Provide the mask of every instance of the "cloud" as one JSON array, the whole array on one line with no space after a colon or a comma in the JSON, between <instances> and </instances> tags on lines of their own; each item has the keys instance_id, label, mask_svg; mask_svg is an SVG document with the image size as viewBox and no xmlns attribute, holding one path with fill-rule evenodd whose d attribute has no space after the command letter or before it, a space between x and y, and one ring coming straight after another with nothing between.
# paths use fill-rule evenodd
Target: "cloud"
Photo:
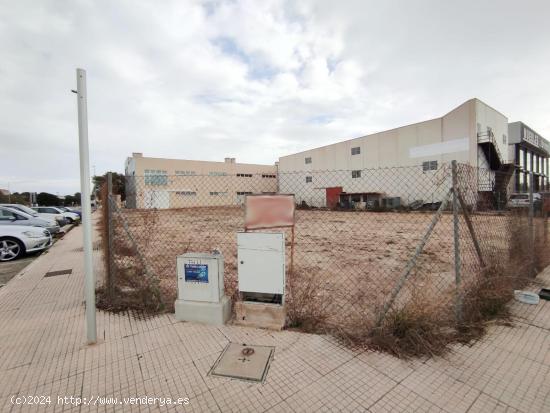
<instances>
[{"instance_id":1,"label":"cloud","mask_svg":"<svg viewBox=\"0 0 550 413\"><path fill-rule=\"evenodd\" d=\"M11 189L70 193L78 191L78 148L74 89L76 66L87 69L91 161L99 174L107 170L122 171L125 158L135 151L150 156L218 160L230 155L243 162L273 163L282 155L397 126L440 116L471 97L478 97L509 116L510 120L523 120L545 137L550 137L548 86L550 82L550 30L545 21L550 9L546 1L465 1L452 3L433 0L398 2L306 0L298 2L275 0L168 1L160 3L141 1L77 1L69 2L24 0L4 3L0 8L0 125L1 149L0 188L10 183Z\"/></svg>"}]
</instances>

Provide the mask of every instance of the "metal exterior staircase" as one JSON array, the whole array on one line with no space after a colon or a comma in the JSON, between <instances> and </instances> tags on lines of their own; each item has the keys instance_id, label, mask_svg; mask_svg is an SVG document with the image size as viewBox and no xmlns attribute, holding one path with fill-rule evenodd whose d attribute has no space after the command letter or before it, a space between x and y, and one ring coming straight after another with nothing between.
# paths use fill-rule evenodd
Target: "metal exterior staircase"
<instances>
[{"instance_id":1,"label":"metal exterior staircase","mask_svg":"<svg viewBox=\"0 0 550 413\"><path fill-rule=\"evenodd\" d=\"M498 209L502 209L505 207L507 199L507 188L516 166L512 163L504 163L504 161L493 133L490 129L486 132L482 133L478 133L478 144L481 148L489 164L490 169L495 172L495 176L492 193L494 198L493 201L493 205Z\"/></svg>"},{"instance_id":2,"label":"metal exterior staircase","mask_svg":"<svg viewBox=\"0 0 550 413\"><path fill-rule=\"evenodd\" d=\"M489 130L489 131L477 134L478 144L482 149L487 160L488 160L489 164L491 170L499 170L503 164L503 159L499 149L493 132Z\"/></svg>"}]
</instances>

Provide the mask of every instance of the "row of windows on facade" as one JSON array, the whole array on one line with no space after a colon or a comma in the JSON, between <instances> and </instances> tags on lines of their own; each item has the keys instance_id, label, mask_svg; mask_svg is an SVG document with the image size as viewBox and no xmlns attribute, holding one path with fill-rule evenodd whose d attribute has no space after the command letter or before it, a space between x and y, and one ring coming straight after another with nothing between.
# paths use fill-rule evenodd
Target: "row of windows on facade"
<instances>
[{"instance_id":1,"label":"row of windows on facade","mask_svg":"<svg viewBox=\"0 0 550 413\"><path fill-rule=\"evenodd\" d=\"M422 163L423 171L436 170L437 170L437 161L427 161ZM352 179L361 178L362 174L362 170L352 170L351 175ZM306 176L305 179L306 183L312 183L314 177L310 176Z\"/></svg>"},{"instance_id":2,"label":"row of windows on facade","mask_svg":"<svg viewBox=\"0 0 550 413\"><path fill-rule=\"evenodd\" d=\"M515 192L521 192L528 191L530 186L530 174L526 172L520 172L516 174L515 185ZM533 189L536 193L536 191L546 190L550 189L550 179L546 176L533 176Z\"/></svg>"},{"instance_id":3,"label":"row of windows on facade","mask_svg":"<svg viewBox=\"0 0 550 413\"><path fill-rule=\"evenodd\" d=\"M351 155L359 155L361 152L361 148L359 147L352 147L351 150ZM311 164L312 162L312 157L305 157L305 164Z\"/></svg>"},{"instance_id":4,"label":"row of windows on facade","mask_svg":"<svg viewBox=\"0 0 550 413\"><path fill-rule=\"evenodd\" d=\"M536 154L530 151L520 148L518 156L519 158L519 164L520 168L526 171L544 174L545 175L549 175L549 159L545 157Z\"/></svg>"},{"instance_id":5,"label":"row of windows on facade","mask_svg":"<svg viewBox=\"0 0 550 413\"><path fill-rule=\"evenodd\" d=\"M176 195L181 196L196 196L198 192L194 191L178 191L177 190ZM209 194L211 196L227 196L229 192L225 191L222 192L218 191L210 191ZM238 195L251 195L252 193L253 192L243 191L239 191L235 193Z\"/></svg>"},{"instance_id":6,"label":"row of windows on facade","mask_svg":"<svg viewBox=\"0 0 550 413\"><path fill-rule=\"evenodd\" d=\"M145 169L144 173L146 177L147 176L155 176L159 175L163 176L168 174L166 170L155 170ZM196 175L196 171L189 171L191 170L184 171L176 170L174 175L181 176L192 176ZM208 173L208 175L213 176L226 176L229 174L226 172L213 171ZM236 176L241 177L252 177L254 174L246 173L237 173ZM276 178L276 174L262 174L262 178Z\"/></svg>"},{"instance_id":7,"label":"row of windows on facade","mask_svg":"<svg viewBox=\"0 0 550 413\"><path fill-rule=\"evenodd\" d=\"M168 176L167 171L163 170L145 170L145 177L144 175L145 184L152 185L168 185ZM194 171L176 171L176 176L192 176L196 175ZM227 173L223 172L209 172L208 176L227 176ZM236 176L239 177L246 177L248 178L253 177L253 174L238 173ZM261 177L264 178L276 178L276 174L262 174Z\"/></svg>"},{"instance_id":8,"label":"row of windows on facade","mask_svg":"<svg viewBox=\"0 0 550 413\"><path fill-rule=\"evenodd\" d=\"M433 170L437 170L437 161L426 161L428 162L423 162L423 169L424 171ZM360 151L360 147L354 147L352 148L351 149L351 155L357 155L361 153ZM311 164L312 162L312 158L310 157L306 157L305 160L305 164Z\"/></svg>"}]
</instances>

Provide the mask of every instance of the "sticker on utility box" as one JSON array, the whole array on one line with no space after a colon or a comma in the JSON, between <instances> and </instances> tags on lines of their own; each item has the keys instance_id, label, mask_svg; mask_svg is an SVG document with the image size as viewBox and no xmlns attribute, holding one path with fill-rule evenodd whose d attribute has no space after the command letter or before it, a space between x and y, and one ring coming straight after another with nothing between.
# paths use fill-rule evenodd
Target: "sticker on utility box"
<instances>
[{"instance_id":1,"label":"sticker on utility box","mask_svg":"<svg viewBox=\"0 0 550 413\"><path fill-rule=\"evenodd\" d=\"M208 265L204 264L184 264L185 280L187 282L191 282L208 283Z\"/></svg>"}]
</instances>

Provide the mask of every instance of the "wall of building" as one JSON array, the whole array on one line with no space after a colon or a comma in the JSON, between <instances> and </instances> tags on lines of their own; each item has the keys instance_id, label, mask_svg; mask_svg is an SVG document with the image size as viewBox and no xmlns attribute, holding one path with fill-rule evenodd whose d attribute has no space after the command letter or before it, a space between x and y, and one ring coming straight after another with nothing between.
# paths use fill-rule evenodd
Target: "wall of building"
<instances>
[{"instance_id":1,"label":"wall of building","mask_svg":"<svg viewBox=\"0 0 550 413\"><path fill-rule=\"evenodd\" d=\"M550 189L550 167L549 163L550 147L550 143L528 126L521 122L509 123L508 131L510 138L510 151L515 167L512 192L525 192L529 190L530 173L534 173L534 190L538 192L546 191Z\"/></svg>"},{"instance_id":2,"label":"wall of building","mask_svg":"<svg viewBox=\"0 0 550 413\"><path fill-rule=\"evenodd\" d=\"M477 99L471 99L440 118L430 120L286 156L279 158L279 185L282 192L295 193L298 200L302 199L311 205L326 206L325 188L341 186L344 192L380 192L389 197L399 197L409 201L421 199L425 200L440 196L439 190L434 191L432 181L439 185L440 177L434 177L436 170L423 171L424 162L437 162L438 169L454 160L476 167L489 167L487 160L478 145L478 130L486 130L488 126L499 139L495 139L501 153L504 163L508 161L507 143L503 142L503 135L507 135L507 117ZM363 178L353 179L350 172L355 170L363 170ZM483 176L489 181L494 181L494 174L488 173ZM352 148L360 148L360 154L352 155ZM373 171L380 168L391 168L386 170ZM348 171L344 175L335 171ZM415 176L415 181L411 182L411 174ZM306 158L311 158L311 163L306 163ZM399 178L401 171L407 175ZM396 167L405 169L397 172ZM416 187L415 192L411 191L411 187ZM418 173L410 171L422 171Z\"/></svg>"},{"instance_id":3,"label":"wall of building","mask_svg":"<svg viewBox=\"0 0 550 413\"><path fill-rule=\"evenodd\" d=\"M174 208L200 206L212 206L235 205L243 202L245 193L255 193L274 192L278 191L276 178L277 170L275 165L244 164L235 162L235 158L227 158L225 162L198 161L142 157L139 153L128 158L125 165L127 180L127 206L139 208Z\"/></svg>"}]
</instances>

